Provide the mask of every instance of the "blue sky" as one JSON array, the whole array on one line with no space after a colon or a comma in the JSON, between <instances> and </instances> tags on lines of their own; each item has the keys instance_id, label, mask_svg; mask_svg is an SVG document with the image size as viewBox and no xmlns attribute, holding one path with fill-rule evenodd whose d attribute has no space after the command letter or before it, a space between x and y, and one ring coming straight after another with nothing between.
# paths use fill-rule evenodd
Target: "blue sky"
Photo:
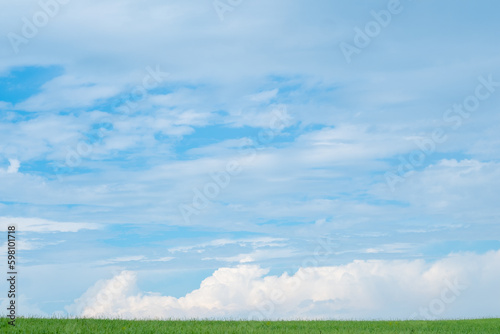
<instances>
[{"instance_id":1,"label":"blue sky","mask_svg":"<svg viewBox=\"0 0 500 334\"><path fill-rule=\"evenodd\" d=\"M0 5L0 154L0 218L3 228L15 222L19 231L20 314L129 317L302 318L430 318L498 316L500 243L499 209L500 143L500 79L498 2L416 1L215 1L189 2L153 0L139 3L118 0L77 2L25 1Z\"/></svg>"}]
</instances>

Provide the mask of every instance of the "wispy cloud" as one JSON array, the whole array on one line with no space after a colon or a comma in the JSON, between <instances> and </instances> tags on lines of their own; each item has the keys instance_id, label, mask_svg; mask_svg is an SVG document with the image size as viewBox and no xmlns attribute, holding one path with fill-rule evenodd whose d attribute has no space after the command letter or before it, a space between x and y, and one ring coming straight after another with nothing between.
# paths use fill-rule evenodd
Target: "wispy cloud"
<instances>
[{"instance_id":1,"label":"wispy cloud","mask_svg":"<svg viewBox=\"0 0 500 334\"><path fill-rule=\"evenodd\" d=\"M223 246L236 244L237 245L243 246L247 245L255 248L264 247L269 247L282 246L286 245L286 239L282 238L264 237L258 237L256 238L228 239L218 239L207 242L202 243L188 246L181 246L173 248L168 249L169 252L174 253L178 252L199 251L203 252L207 248L221 247Z\"/></svg>"},{"instance_id":2,"label":"wispy cloud","mask_svg":"<svg viewBox=\"0 0 500 334\"><path fill-rule=\"evenodd\" d=\"M94 223L59 222L38 218L12 217L0 217L0 222L6 226L12 224L18 225L17 226L18 231L25 232L52 233L50 232L77 232L81 230L96 230L102 228L102 225Z\"/></svg>"}]
</instances>

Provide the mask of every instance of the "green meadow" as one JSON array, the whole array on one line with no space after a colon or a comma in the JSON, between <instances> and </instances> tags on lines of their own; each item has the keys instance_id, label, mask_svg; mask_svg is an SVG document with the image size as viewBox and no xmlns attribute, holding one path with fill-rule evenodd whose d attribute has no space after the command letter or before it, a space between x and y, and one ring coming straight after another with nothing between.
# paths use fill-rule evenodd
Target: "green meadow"
<instances>
[{"instance_id":1,"label":"green meadow","mask_svg":"<svg viewBox=\"0 0 500 334\"><path fill-rule=\"evenodd\" d=\"M193 321L145 321L86 319L55 319L21 318L17 319L15 328L9 325L6 318L1 318L0 333L204 333L208 334L215 333L326 333L451 333L459 334L466 333L500 333L500 319L456 320L434 321Z\"/></svg>"}]
</instances>

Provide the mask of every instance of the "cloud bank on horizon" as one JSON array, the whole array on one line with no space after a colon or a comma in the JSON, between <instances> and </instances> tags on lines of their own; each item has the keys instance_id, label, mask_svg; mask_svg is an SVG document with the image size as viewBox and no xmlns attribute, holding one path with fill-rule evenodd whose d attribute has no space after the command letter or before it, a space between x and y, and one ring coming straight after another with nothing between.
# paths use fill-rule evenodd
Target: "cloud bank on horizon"
<instances>
[{"instance_id":1,"label":"cloud bank on horizon","mask_svg":"<svg viewBox=\"0 0 500 334\"><path fill-rule=\"evenodd\" d=\"M494 316L500 305L497 284L500 277L500 269L491 265L500 261L500 251L491 252L481 255L471 253L451 255L432 264L420 260L408 261L389 261L383 260L357 261L340 266L300 268L294 275L265 275L270 271L255 265L240 265L229 268L220 268L202 282L199 288L179 298L138 291L135 273L125 270L111 279L98 282L67 308L69 313L81 317L102 317L136 319L181 319L204 318L256 320L331 319L412 319L435 320L445 315L449 318L462 318Z\"/></svg>"},{"instance_id":2,"label":"cloud bank on horizon","mask_svg":"<svg viewBox=\"0 0 500 334\"><path fill-rule=\"evenodd\" d=\"M0 3L0 225L17 224L23 286L19 297L21 314L146 317L181 317L350 318L411 317L431 318L499 316L493 280L498 279L500 240L499 210L500 164L500 77L498 1L486 0L479 2L385 0L366 2L279 0L182 2L153 0L139 3L120 1L25 0ZM448 283L467 288L450 294ZM434 309L427 317L420 308ZM8 299L1 297L2 310Z\"/></svg>"}]
</instances>

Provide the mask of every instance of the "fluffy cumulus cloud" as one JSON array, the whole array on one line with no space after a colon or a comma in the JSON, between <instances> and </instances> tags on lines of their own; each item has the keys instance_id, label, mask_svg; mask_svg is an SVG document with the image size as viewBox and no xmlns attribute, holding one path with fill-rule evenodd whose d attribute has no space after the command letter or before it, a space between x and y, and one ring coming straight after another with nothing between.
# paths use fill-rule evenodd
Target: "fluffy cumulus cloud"
<instances>
[{"instance_id":1,"label":"fluffy cumulus cloud","mask_svg":"<svg viewBox=\"0 0 500 334\"><path fill-rule=\"evenodd\" d=\"M179 298L138 291L135 272L125 271L108 280L98 282L71 305L67 309L70 313L85 317L158 318L289 319L320 319L412 318L427 319L473 317L480 315L499 316L500 294L496 284L500 278L500 251L492 251L484 254L467 253L453 254L431 264L421 260L407 261L373 260L365 261L356 261L340 266L312 267L301 268L292 275L284 273L279 276L268 275L268 270L256 265L241 265L229 268L220 268L202 282L199 288Z\"/></svg>"}]
</instances>

